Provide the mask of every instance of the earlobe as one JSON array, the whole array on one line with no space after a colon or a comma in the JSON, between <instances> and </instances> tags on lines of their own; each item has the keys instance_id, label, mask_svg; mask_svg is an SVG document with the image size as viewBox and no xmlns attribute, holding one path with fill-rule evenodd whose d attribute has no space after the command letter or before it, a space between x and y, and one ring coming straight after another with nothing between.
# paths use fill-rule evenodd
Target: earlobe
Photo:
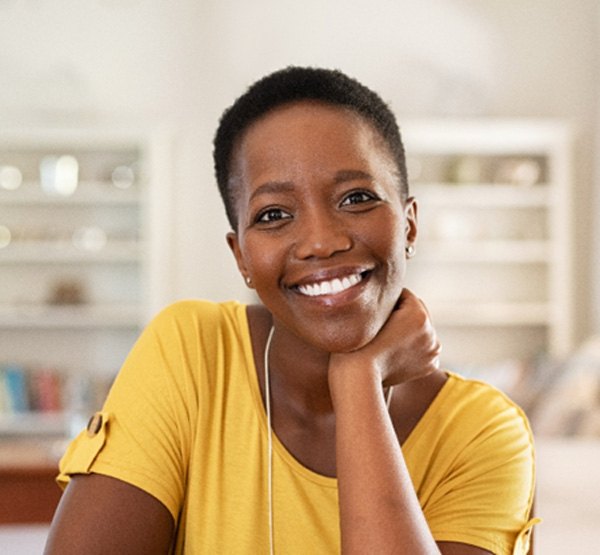
<instances>
[{"instance_id":1,"label":"earlobe","mask_svg":"<svg viewBox=\"0 0 600 555\"><path fill-rule=\"evenodd\" d=\"M244 262L239 243L238 235L232 231L226 234L227 243L233 254L237 265L240 272L245 282L248 287L252 288L252 282Z\"/></svg>"}]
</instances>

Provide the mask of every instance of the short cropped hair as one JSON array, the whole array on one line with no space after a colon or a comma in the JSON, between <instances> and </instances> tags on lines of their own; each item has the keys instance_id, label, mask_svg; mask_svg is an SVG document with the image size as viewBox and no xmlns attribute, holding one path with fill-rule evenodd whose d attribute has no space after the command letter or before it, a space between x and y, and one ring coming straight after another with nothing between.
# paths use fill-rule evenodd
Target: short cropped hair
<instances>
[{"instance_id":1,"label":"short cropped hair","mask_svg":"<svg viewBox=\"0 0 600 555\"><path fill-rule=\"evenodd\" d=\"M252 123L274 109L283 105L304 100L312 100L353 110L371 124L384 140L397 167L399 178L399 192L404 201L408 196L408 184L405 155L399 129L394 115L388 106L379 95L356 80L337 70L291 66L265 76L250 86L222 115L215 135L213 156L216 179L225 208L228 220L233 230L237 230L236 195L230 177L232 158L237 142Z\"/></svg>"}]
</instances>

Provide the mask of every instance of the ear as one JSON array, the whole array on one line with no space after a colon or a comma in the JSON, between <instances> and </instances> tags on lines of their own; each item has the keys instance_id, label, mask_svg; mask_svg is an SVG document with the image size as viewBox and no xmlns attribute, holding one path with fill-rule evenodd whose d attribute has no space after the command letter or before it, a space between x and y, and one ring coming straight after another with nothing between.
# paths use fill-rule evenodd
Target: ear
<instances>
[{"instance_id":1,"label":"ear","mask_svg":"<svg viewBox=\"0 0 600 555\"><path fill-rule=\"evenodd\" d=\"M241 275L248 286L250 286L251 281L249 273L244 262L243 256L241 252L238 235L232 231L226 234L227 243L233 254L237 265Z\"/></svg>"},{"instance_id":2,"label":"ear","mask_svg":"<svg viewBox=\"0 0 600 555\"><path fill-rule=\"evenodd\" d=\"M405 221L405 237L407 245L415 242L417 238L417 218L418 208L417 201L414 197L410 197L406 200L404 209Z\"/></svg>"}]
</instances>

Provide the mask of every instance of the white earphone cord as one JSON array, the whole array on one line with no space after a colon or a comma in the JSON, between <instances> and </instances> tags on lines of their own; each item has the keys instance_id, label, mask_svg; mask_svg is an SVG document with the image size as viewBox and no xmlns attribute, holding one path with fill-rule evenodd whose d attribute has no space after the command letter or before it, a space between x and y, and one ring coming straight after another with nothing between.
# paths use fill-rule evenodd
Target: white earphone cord
<instances>
[{"instance_id":1,"label":"white earphone cord","mask_svg":"<svg viewBox=\"0 0 600 555\"><path fill-rule=\"evenodd\" d=\"M271 418L270 385L270 374L269 359L271 344L274 332L274 327L271 327L267 339L264 352L264 377L265 405L267 421L267 485L268 507L269 537L269 551L270 555L274 555L274 526L273 503L273 444ZM393 386L390 386L385 399L388 412L391 404L393 390Z\"/></svg>"},{"instance_id":2,"label":"white earphone cord","mask_svg":"<svg viewBox=\"0 0 600 555\"><path fill-rule=\"evenodd\" d=\"M274 555L274 536L273 513L273 494L272 490L273 482L273 468L272 453L273 449L272 442L271 410L270 401L270 380L269 361L270 347L275 327L271 327L267 340L264 353L264 374L265 404L267 420L267 485L268 507L269 533L269 551L270 555Z\"/></svg>"}]
</instances>

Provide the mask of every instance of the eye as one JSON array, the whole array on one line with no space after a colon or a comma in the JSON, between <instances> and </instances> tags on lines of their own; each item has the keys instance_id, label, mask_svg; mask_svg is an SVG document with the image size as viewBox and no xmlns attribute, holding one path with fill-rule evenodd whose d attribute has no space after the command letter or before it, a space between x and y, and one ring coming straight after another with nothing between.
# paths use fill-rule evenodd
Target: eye
<instances>
[{"instance_id":1,"label":"eye","mask_svg":"<svg viewBox=\"0 0 600 555\"><path fill-rule=\"evenodd\" d=\"M346 195L342 201L340 206L346 206L357 205L367 203L374 201L379 200L379 197L374 193L370 191L361 190L359 191L353 191Z\"/></svg>"},{"instance_id":2,"label":"eye","mask_svg":"<svg viewBox=\"0 0 600 555\"><path fill-rule=\"evenodd\" d=\"M271 223L289 219L291 219L291 215L283 209L277 208L269 208L259 212L256 217L255 220L256 223Z\"/></svg>"}]
</instances>

